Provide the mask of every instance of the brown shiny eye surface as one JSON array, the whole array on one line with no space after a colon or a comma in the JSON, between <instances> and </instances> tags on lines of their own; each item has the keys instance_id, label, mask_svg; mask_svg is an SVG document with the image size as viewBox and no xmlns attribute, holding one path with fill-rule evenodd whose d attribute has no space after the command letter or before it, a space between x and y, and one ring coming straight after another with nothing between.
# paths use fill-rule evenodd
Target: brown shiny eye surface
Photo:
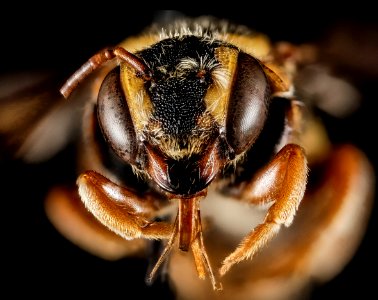
<instances>
[{"instance_id":1,"label":"brown shiny eye surface","mask_svg":"<svg viewBox=\"0 0 378 300\"><path fill-rule=\"evenodd\" d=\"M137 153L137 146L136 135L127 103L121 84L120 77L120 69L117 67L110 72L106 77L103 82L100 89L98 99L98 118L104 137L118 156L129 163L134 164Z\"/></svg>"},{"instance_id":2,"label":"brown shiny eye surface","mask_svg":"<svg viewBox=\"0 0 378 300\"><path fill-rule=\"evenodd\" d=\"M237 69L234 80L228 111L226 125L226 137L229 144L232 147L236 154L240 154L249 148L257 138L262 129L266 119L268 102L270 95L270 90L268 82L262 69L258 61L248 54L241 52L238 58Z\"/></svg>"}]
</instances>

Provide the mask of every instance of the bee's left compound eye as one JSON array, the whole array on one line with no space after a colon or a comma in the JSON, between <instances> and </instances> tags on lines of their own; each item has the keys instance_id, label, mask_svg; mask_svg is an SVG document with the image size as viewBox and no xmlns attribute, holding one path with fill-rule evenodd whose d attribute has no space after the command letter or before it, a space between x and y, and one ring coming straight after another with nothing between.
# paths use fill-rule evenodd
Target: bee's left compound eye
<instances>
[{"instance_id":1,"label":"bee's left compound eye","mask_svg":"<svg viewBox=\"0 0 378 300\"><path fill-rule=\"evenodd\" d=\"M258 61L248 54L241 52L238 57L237 68L230 98L226 124L226 137L229 144L235 152L235 154L239 154L245 151L251 146L258 136L262 129L266 119L268 102L270 97L270 88L264 72Z\"/></svg>"},{"instance_id":2,"label":"bee's left compound eye","mask_svg":"<svg viewBox=\"0 0 378 300\"><path fill-rule=\"evenodd\" d=\"M101 128L105 137L117 155L129 163L134 164L138 150L136 135L129 109L121 84L120 77L120 70L118 66L106 76L101 86L98 98L98 117Z\"/></svg>"}]
</instances>

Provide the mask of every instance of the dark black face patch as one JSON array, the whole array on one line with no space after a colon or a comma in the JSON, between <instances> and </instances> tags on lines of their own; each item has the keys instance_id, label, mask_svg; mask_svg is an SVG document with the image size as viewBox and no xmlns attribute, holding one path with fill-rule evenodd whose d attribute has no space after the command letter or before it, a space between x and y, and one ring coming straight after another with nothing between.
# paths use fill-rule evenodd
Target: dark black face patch
<instances>
[{"instance_id":1,"label":"dark black face patch","mask_svg":"<svg viewBox=\"0 0 378 300\"><path fill-rule=\"evenodd\" d=\"M183 70L179 66L182 61L189 58L196 61L200 67L200 58L214 59L214 49L220 45L216 42L210 43L194 36L188 36L186 37L166 39L149 48L138 53L138 54L147 64L153 72L153 77L152 81L147 83L147 87L154 110L153 117L160 122L165 133L176 136L188 134L195 128L198 117L205 112L206 106L203 99L211 82L210 72L205 72L203 76L198 76L199 68L192 68Z\"/></svg>"},{"instance_id":2,"label":"dark black face patch","mask_svg":"<svg viewBox=\"0 0 378 300\"><path fill-rule=\"evenodd\" d=\"M155 106L154 116L162 123L162 127L165 132L172 135L189 134L196 124L197 119L205 110L205 106L203 98L207 88L207 85L199 82L200 81L195 79L189 80L183 80L173 77L155 86L151 95L151 99Z\"/></svg>"}]
</instances>

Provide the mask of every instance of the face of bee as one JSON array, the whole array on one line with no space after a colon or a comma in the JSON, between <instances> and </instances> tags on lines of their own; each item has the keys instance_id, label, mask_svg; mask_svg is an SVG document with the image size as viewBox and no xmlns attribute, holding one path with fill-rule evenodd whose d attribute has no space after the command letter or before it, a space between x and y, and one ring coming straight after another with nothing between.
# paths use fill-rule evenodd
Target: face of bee
<instances>
[{"instance_id":1,"label":"face of bee","mask_svg":"<svg viewBox=\"0 0 378 300\"><path fill-rule=\"evenodd\" d=\"M162 189L177 195L192 195L201 191L210 183L225 164L242 155L256 139L264 124L269 95L268 83L263 71L257 60L225 43L209 40L195 36L185 36L165 39L137 53L137 57L145 63L151 71L152 78L146 81L136 75L135 70L124 64L112 71L104 81L99 96L99 119L104 135L120 157L147 173ZM111 122L118 119L119 128ZM118 103L115 110L114 103Z\"/></svg>"}]
</instances>

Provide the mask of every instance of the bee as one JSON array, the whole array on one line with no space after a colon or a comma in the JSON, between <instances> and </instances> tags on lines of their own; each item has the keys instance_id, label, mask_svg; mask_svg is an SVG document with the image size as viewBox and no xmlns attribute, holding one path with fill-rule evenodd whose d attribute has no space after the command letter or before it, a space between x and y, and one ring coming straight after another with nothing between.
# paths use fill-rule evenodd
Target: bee
<instances>
[{"instance_id":1,"label":"bee","mask_svg":"<svg viewBox=\"0 0 378 300\"><path fill-rule=\"evenodd\" d=\"M328 137L326 129L315 112L318 107L327 110L316 98L307 79L317 76L333 83L337 80L322 70L306 67L315 61L314 50L285 43L273 45L266 36L239 25L209 17L192 19L184 18L161 27L154 25L140 35L128 38L115 47L101 50L81 66L59 89L64 98L36 127L25 131L25 136L17 136L17 155L36 160L55 154L55 148L41 149L56 131L46 135L46 123L57 120L64 110L71 116L61 123L61 135L78 130L70 120L80 118L80 133L76 136L78 143L76 185L70 188L54 187L47 196L45 207L49 219L62 234L84 249L100 257L111 260L147 251L157 241L161 247L151 255L154 261L146 278L147 283L152 283L160 270L166 268L179 298L206 299L215 295L220 299L269 298L290 298L309 287L314 277L324 281L332 278L348 261L357 247L365 228L370 209L374 183L372 167L364 153L352 144L333 145ZM346 82L340 90L354 94ZM58 140L53 146L60 149L61 144ZM346 238L341 250L338 246Z\"/></svg>"}]
</instances>

